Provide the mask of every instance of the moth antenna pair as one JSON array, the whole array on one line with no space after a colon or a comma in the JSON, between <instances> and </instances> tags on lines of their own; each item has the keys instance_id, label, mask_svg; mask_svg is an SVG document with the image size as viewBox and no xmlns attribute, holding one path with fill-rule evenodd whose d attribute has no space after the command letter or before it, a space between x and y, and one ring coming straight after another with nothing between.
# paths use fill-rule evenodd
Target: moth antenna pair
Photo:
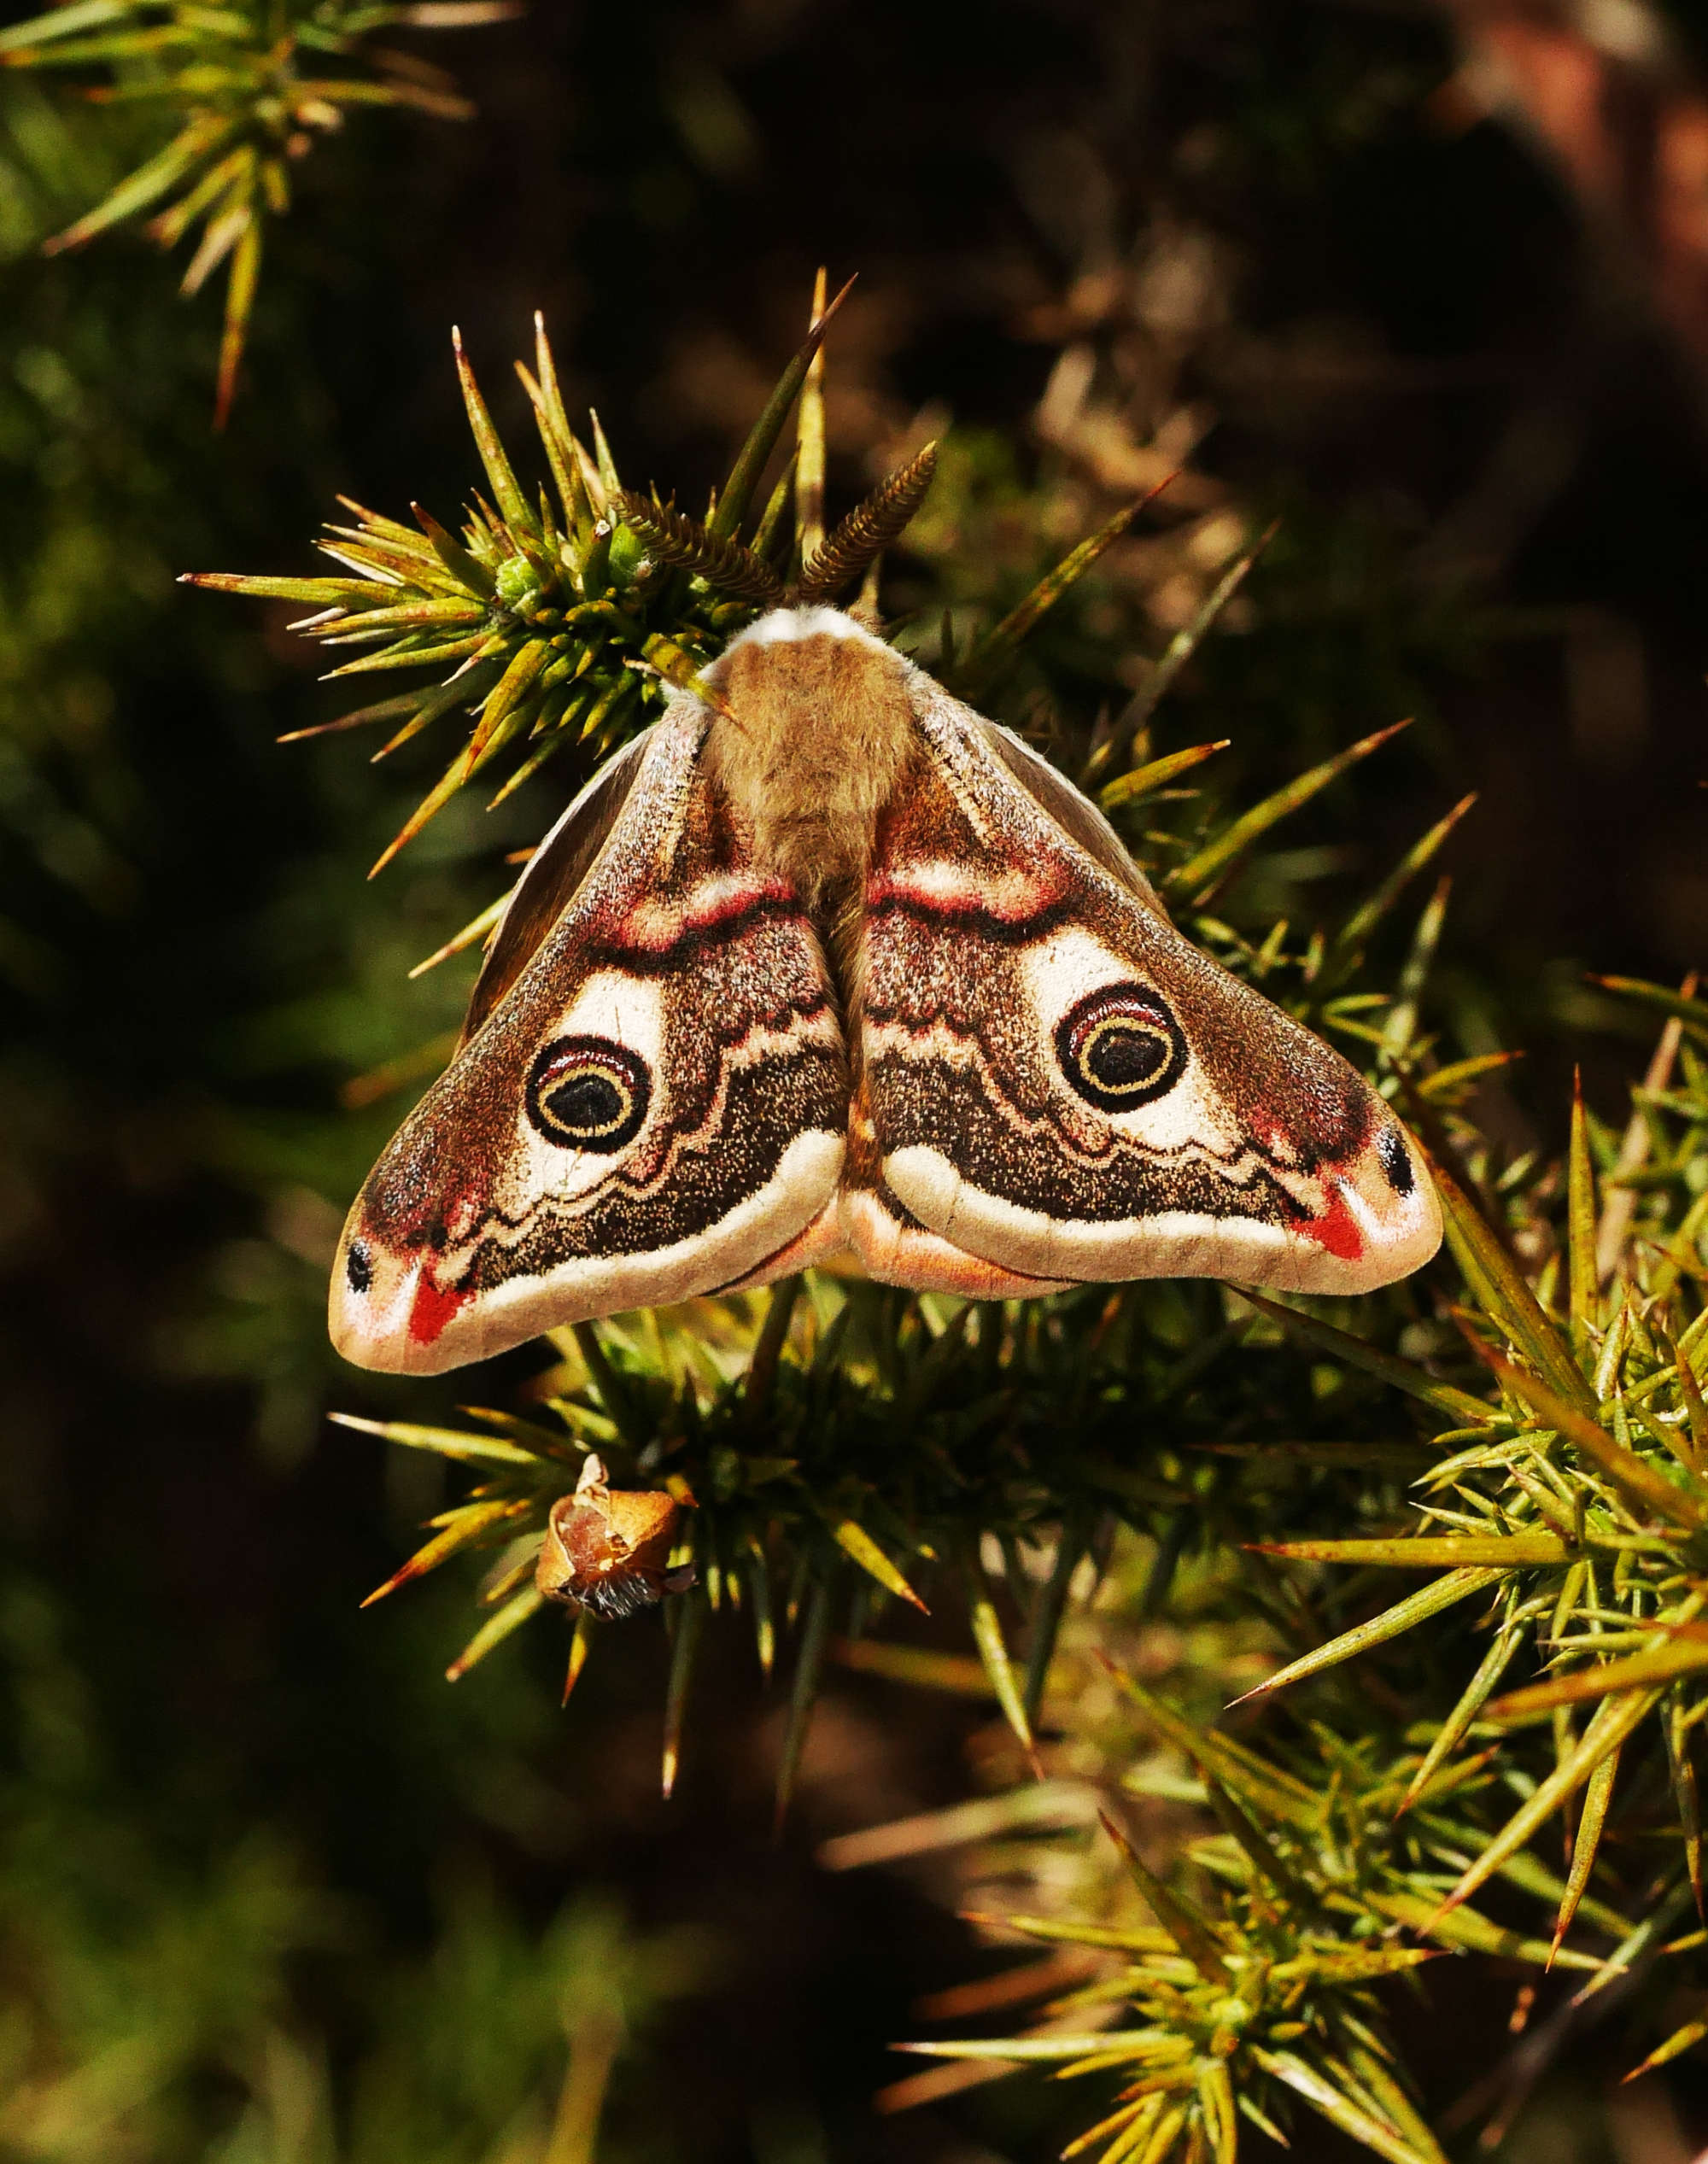
<instances>
[{"instance_id":1,"label":"moth antenna pair","mask_svg":"<svg viewBox=\"0 0 1708 2164\"><path fill-rule=\"evenodd\" d=\"M827 601L853 580L905 529L922 502L934 473L938 448L933 442L890 476L843 520L804 566L800 577L791 584L752 549L730 537L714 535L700 522L633 492L621 492L617 504L625 522L639 535L655 559L696 573L728 596L773 607Z\"/></svg>"}]
</instances>

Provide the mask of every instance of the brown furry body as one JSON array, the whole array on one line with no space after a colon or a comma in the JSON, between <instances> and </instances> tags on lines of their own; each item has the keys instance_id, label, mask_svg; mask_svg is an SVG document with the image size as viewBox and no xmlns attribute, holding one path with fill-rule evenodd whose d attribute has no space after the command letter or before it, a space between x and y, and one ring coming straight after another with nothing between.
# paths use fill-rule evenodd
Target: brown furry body
<instances>
[{"instance_id":1,"label":"brown furry body","mask_svg":"<svg viewBox=\"0 0 1708 2164\"><path fill-rule=\"evenodd\" d=\"M918 735L908 691L909 664L891 648L843 631L808 629L803 637L739 640L719 663L711 678L729 709L711 724L707 764L752 844L756 862L786 879L812 904L858 880L866 868L878 814L894 795L917 749ZM804 627L822 611L801 611L797 620Z\"/></svg>"}]
</instances>

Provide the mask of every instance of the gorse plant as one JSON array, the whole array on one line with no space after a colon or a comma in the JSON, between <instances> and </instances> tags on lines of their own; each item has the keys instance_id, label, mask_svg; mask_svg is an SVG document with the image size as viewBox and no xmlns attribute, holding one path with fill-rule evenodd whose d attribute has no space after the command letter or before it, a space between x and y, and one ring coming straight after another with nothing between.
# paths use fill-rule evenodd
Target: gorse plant
<instances>
[{"instance_id":1,"label":"gorse plant","mask_svg":"<svg viewBox=\"0 0 1708 2164\"><path fill-rule=\"evenodd\" d=\"M1331 1580L1219 1583L1223 1613L1267 1613L1273 1645L1308 1647L1249 1687L1248 1658L1216 1645L1180 1676L1185 1706L1109 1663L1116 1697L1089 1687L1086 1669L1144 1627L1155 1555L1120 1570L1046 1705L1056 1761L1106 1793L1199 1805L1168 1843L1173 1869L1146 1867L1111 1826L1155 1921L1137 1932L1107 1915L1120 1883L1110 1863L1089 1916L1029 1915L1014 1889L1015 1848L1005 1853L1010 1913L988 1919L999 1933L1108 1951L1121 1961L1019 2035L911 2047L997 2069L1038 2062L1122 2078L1117 2108L1068 2150L1119 2159L1234 2154L1237 2113L1266 2130L1275 2097L1312 2106L1377 2154L1413 2164L1442 2154L1393 2067L1390 2039L1367 1988L1384 1962L1407 1968L1404 1939L1577 1975L1542 2040L1487 2092L1492 2142L1576 2022L1597 2018L1604 1992L1638 1993L1632 2079L1704 2038L1701 1823L1693 1752L1704 1709L1702 1402L1703 1061L1708 1010L1692 997L1622 980L1617 987L1672 1017L1623 1132L1602 1132L1576 1102L1565 1174L1523 1164L1492 1186L1489 1150L1454 1120L1465 1184L1437 1168L1463 1293L1436 1324L1399 1333L1430 1346L1424 1361L1254 1295L1254 1302L1331 1366L1330 1402L1355 1377L1382 1382L1454 1425L1354 1442L1231 1441L1220 1446L1258 1485L1266 1517L1313 1515L1317 1470L1338 1459L1364 1478L1339 1506L1390 1521L1366 1537L1252 1538L1255 1515L1196 1506L1188 1544L1203 1557L1183 1621L1232 1552L1360 1570L1354 1608L1395 1568L1430 1572L1424 1588L1336 1630L1345 1593ZM1303 1687L1312 1717L1276 1729L1261 1753L1216 1717L1218 1696L1285 1707ZM1374 1696L1334 1690L1347 1665L1411 1653ZM1422 1498L1400 1510L1383 1476L1404 1471ZM1436 1623L1475 1600L1477 1638ZM1074 2037L1069 2013L1094 2007L1108 2026ZM1565 1839L1557 1869L1543 1837L1559 1822ZM1513 1249L1546 1258L1532 1284Z\"/></svg>"},{"instance_id":2,"label":"gorse plant","mask_svg":"<svg viewBox=\"0 0 1708 2164\"><path fill-rule=\"evenodd\" d=\"M1672 2095L1694 2140L1693 2078L1664 2072L1708 2040L1699 1734L1708 1701L1708 1001L1629 978L1592 1004L1533 955L1554 871L1515 874L1487 799L1465 835L1471 762L1498 776L1543 619L1505 615L1489 530L1468 523L1511 483L1503 425L1541 395L1588 320L1512 307L1535 258L1536 193L1490 178L1488 133L1415 126L1457 94L1429 11L1243 9L1240 36L1207 38L1192 9L1023 24L1024 60L862 16L865 41L897 32L909 82L837 66L839 11L540 21L525 72L494 56L507 190L495 254L489 202L457 205L362 107L468 110L413 32L491 21L509 4L27 0L0 36L0 221L14 268L0 434L19 478L6 603L0 968L24 1028L1 1064L0 1241L16 1258L1 1651L0 2147L34 2157L583 2164L750 2147L764 2164L849 2140L873 2034L909 2039L880 2110L948 2105L903 2144L1160 2164L1351 2149L1393 2163L1623 2150L1588 2087L1608 2068ZM1425 1272L1355 1301L1282 1299L1202 1279L1091 1286L1028 1302L913 1295L822 1270L764 1290L562 1329L461 1390L328 1380L320 1319L341 1206L380 1138L340 1114L412 1089L444 1063L454 980L473 964L531 839L764 608L833 593L959 694L1015 726L1118 827L1181 931L1347 1052L1427 1148L1450 1238ZM439 321L473 257L501 310L512 263L564 279L563 320L621 319L605 430L570 395L593 357L559 336L497 397L483 325L455 353L477 459L354 483L313 563L276 540L290 473L385 465L373 370L399 320ZM299 292L270 311L270 424L224 442L211 471L190 311L176 307L147 238L225 290L219 419L300 173L333 184L358 277L336 294L336 334L308 337ZM901 220L847 199L884 289L862 319L823 291L767 405L752 213L763 190L764 261L800 260L823 141L885 141ZM315 693L197 594L173 605L167 564L282 564L291 576L196 576L300 618L331 688ZM902 1901L828 1897L797 1859L720 1838L764 1767L779 1827L832 1869L905 1863ZM1598 865L1595 921L1661 927L1660 791ZM1620 1012L1639 1051L1629 1116L1604 1056L1586 1104L1514 1056ZM1583 596L1652 638L1644 567L1686 553L1664 519L1635 519ZM578 1511L650 1529L592 1609L554 1600ZM764 409L709 495L677 488L655 444ZM1553 817L1588 787L1576 611L1567 655L1574 728L1525 775ZM844 478L877 487L851 518L825 505L828 348ZM943 1989L945 1931L909 1933L921 1886L979 1942ZM1002 143L940 173L943 113ZM1465 842L1494 839L1462 913L1444 875ZM974 1793L940 1796L944 1699ZM1108 59L1082 108L1032 85ZM269 761L254 714L326 741ZM1526 589L1546 599L1557 539L1524 547ZM1351 279L1361 232L1405 278Z\"/></svg>"},{"instance_id":3,"label":"gorse plant","mask_svg":"<svg viewBox=\"0 0 1708 2164\"><path fill-rule=\"evenodd\" d=\"M1114 2105L1071 2148L1117 2164L1234 2156L1243 2121L1267 2132L1302 2105L1395 2164L1439 2159L1395 2049L1378 1988L1442 1952L1491 1953L1588 1975L1587 1995L1653 1956L1702 1889L1701 1837L1692 1751L1708 1665L1708 1411L1696 1372L1708 1179L1708 1006L1629 985L1673 1018L1628 1132L1604 1134L1577 1104L1564 1177L1527 1160L1501 1170L1465 1107L1504 1053L1449 1058L1424 1018L1448 888L1428 891L1392 974L1371 965L1471 799L1439 817L1338 922L1297 933L1243 899L1239 874L1265 837L1389 740L1385 728L1243 808L1182 786L1221 746L1156 751L1157 706L1262 551L1241 552L1117 714L1088 729L1057 715L1051 744L1133 843L1189 937L1313 1026L1340 1037L1430 1143L1449 1229L1450 1263L1360 1303L1353 1323L1214 1283L1149 1281L1000 1304L906 1293L828 1274L552 1335L551 1356L515 1411L476 1411L467 1429L342 1417L347 1424L469 1466L477 1480L373 1600L466 1553L485 1557L481 1624L447 1671L458 1679L547 1604L535 1570L552 1512L595 1453L614 1488L657 1491L677 1505L661 1777L677 1782L705 1634L725 1621L752 1634L761 1676L787 1672L776 1808L788 1805L812 1709L832 1664L964 1683L955 1659L882 1635L898 1616L953 1604L1009 1731L1015 1775L1066 1770L1112 1799L1138 1790L1159 1746L1183 1761L1171 1790L1209 1814L1150 1861L1114 1817L1108 1870L1143 1897L1150 1921L1009 1915L1003 1931L1098 1951L1105 1968L1026 2036L921 2045L933 2055L1116 2078ZM596 418L588 444L569 425L543 326L527 388L552 485L533 493L518 478L458 343L464 398L488 484L457 535L418 506L413 528L367 510L320 545L343 569L323 579L196 574L196 583L311 606L301 631L361 651L335 676L415 669L435 679L325 725L395 724L383 754L460 715L471 732L380 861L384 866L466 782L509 755L497 803L553 757L572 789L759 611L899 534L931 474L925 452L827 541L822 518L822 288L811 328L700 525L624 487ZM1124 1713L1085 1759L1084 1694L1059 1687L1089 1632L1118 1647L1120 1605L1061 1635L1087 1582L1127 1587L1136 1617L1167 1614L1177 1588L1234 1554L1218 1597L1246 1626L1237 1661L1211 1658L1188 1710L1115 1669ZM971 643L906 631L938 672L971 696L995 691L1025 639L1127 528L1130 505ZM1260 1749L1206 1722L1240 1692L1282 1712L1304 1688L1314 1715ZM1449 1632L1372 1707L1337 1690L1342 1663L1396 1658L1430 1630ZM1658 1876L1610 1872L1605 1846L1629 1794ZM570 1646L565 1697L609 1623L582 1611ZM1423 1589L1368 1611L1380 1571L1425 1570ZM491 931L501 898L431 957L442 962ZM1563 1811L1571 1844L1557 1872L1535 1845ZM1653 2064L1708 2032L1695 2014L1649 2055ZM767 494L761 482L798 407L797 446ZM1488 1650L1458 1654L1470 1601ZM1549 1931L1501 1910L1547 1902Z\"/></svg>"},{"instance_id":4,"label":"gorse plant","mask_svg":"<svg viewBox=\"0 0 1708 2164\"><path fill-rule=\"evenodd\" d=\"M703 1588L681 1609L664 1759L670 1785L701 1615L728 1599L752 1612L769 1669L778 1617L801 1632L781 1787L786 1797L828 1634L857 1584L860 1614L878 1596L925 1605L911 1578L942 1563L962 1587L980 1650L1026 1747L1065 1588L1120 1477L1138 1375L1157 1403L1202 1372L1206 1351L1241 1334L1219 1289L1155 1285L1087 1292L1013 1311L825 1280L802 1305L799 1284L650 1319L644 1335L586 1324L556 1335L567 1365L539 1387L564 1434L494 1415L499 1440L391 1427L394 1437L493 1466L492 1476L393 1583L401 1583L465 1547L512 1544L486 1590L498 1611L454 1665L459 1675L541 1604L529 1576L547 1511L582 1449L615 1454L623 1477L667 1481L699 1506L686 1540ZM324 581L200 573L202 586L319 605L300 628L320 641L374 648L335 673L455 664L440 684L345 715L329 728L401 720L386 752L453 711L472 711L473 732L375 868L384 866L466 781L507 748L521 755L496 801L557 751L570 752L570 787L651 716L672 685L690 685L729 634L788 589L810 596L900 529L930 477L924 452L826 540L816 358L830 318L821 296L813 324L699 529L623 488L596 422L592 453L569 430L544 330L528 385L556 490L534 500L522 488L459 348L465 401L496 506L479 501L459 541L418 506L418 534L372 512L322 546L354 575ZM1173 786L1217 746L1129 763L1156 700L1250 565L1249 551L1081 762L1111 816L1128 824L1187 813L1178 830L1147 835L1161 887L1199 941L1309 1020L1369 1029L1373 999L1395 1049L1410 1042L1407 1008L1350 990L1365 944L1449 833L1457 813L1437 823L1337 933L1290 951L1284 925L1255 945L1208 907L1263 833L1387 740L1383 730L1206 833L1190 817L1196 797ZM1079 1529L1062 1542L1024 1681L1014 1679L978 1550L986 1535L1012 1543L1062 1524ZM1022 640L1126 529L1131 506L1077 549L981 639L933 657L941 674L964 688L988 685ZM800 443L746 539L742 523L798 399ZM1084 1407L1078 1455L1060 1452L1063 1406ZM447 956L489 931L500 899L440 950ZM1440 923L1432 904L1420 933L1426 950Z\"/></svg>"}]
</instances>

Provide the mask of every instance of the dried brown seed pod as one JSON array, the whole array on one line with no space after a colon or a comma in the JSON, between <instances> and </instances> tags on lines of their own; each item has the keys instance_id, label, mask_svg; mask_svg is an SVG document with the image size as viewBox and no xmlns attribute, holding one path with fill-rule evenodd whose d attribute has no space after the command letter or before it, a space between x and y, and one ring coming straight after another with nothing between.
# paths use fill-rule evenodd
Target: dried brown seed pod
<instances>
[{"instance_id":1,"label":"dried brown seed pod","mask_svg":"<svg viewBox=\"0 0 1708 2164\"><path fill-rule=\"evenodd\" d=\"M552 1507L536 1570L536 1586L544 1597L588 1610L605 1619L622 1619L657 1604L665 1593L682 1591L693 1582L692 1569L669 1570L667 1562L685 1504L659 1490L623 1491L610 1488L601 1459L589 1453L574 1493L562 1497Z\"/></svg>"}]
</instances>

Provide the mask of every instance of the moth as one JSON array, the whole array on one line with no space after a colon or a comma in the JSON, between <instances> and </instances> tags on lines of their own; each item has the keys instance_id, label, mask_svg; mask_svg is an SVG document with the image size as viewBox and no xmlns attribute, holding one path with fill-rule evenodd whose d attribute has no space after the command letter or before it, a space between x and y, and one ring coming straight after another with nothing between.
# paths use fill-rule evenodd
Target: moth
<instances>
[{"instance_id":1,"label":"moth","mask_svg":"<svg viewBox=\"0 0 1708 2164\"><path fill-rule=\"evenodd\" d=\"M828 604L884 520L853 513L789 593L760 558L650 506L659 552L774 605L580 792L531 859L485 956L457 1056L386 1149L351 1211L334 1268L329 1319L338 1350L367 1368L430 1373L496 1354L551 1327L839 1264L891 1284L992 1299L1152 1276L1212 1276L1310 1294L1360 1294L1417 1269L1440 1243L1440 1210L1422 1160L1401 1123L1342 1057L1186 940L1103 814L1015 734L975 713L857 618Z\"/></svg>"}]
</instances>

